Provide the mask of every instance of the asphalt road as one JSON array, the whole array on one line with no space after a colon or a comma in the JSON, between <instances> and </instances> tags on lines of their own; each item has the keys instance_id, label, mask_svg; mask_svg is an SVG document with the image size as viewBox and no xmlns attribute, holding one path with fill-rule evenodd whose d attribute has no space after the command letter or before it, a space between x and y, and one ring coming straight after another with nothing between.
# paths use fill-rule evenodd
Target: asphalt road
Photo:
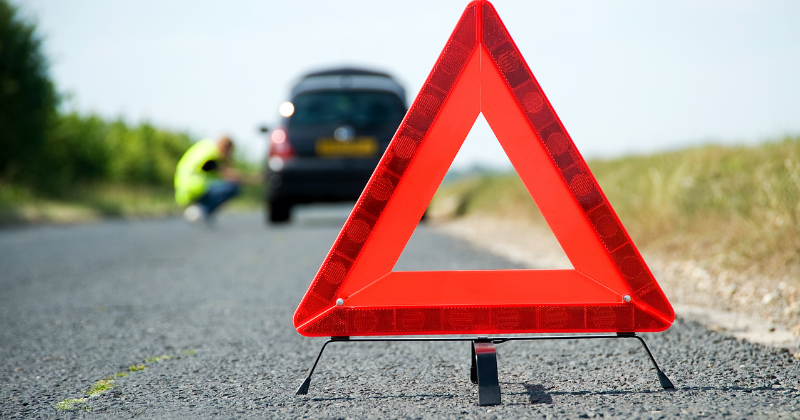
<instances>
[{"instance_id":1,"label":"asphalt road","mask_svg":"<svg viewBox=\"0 0 800 420\"><path fill-rule=\"evenodd\" d=\"M224 215L213 229L194 229L179 219L110 222L66 227L50 226L0 229L0 418L185 418L189 417L390 418L668 418L673 417L800 418L800 362L789 353L728 338L681 319L666 333L644 335L657 360L678 389L662 391L643 351L634 340L515 342L497 346L503 406L478 407L476 387L469 382L469 343L379 343L330 345L318 367L308 396L294 396L324 340L301 337L292 327L291 316L345 218L341 210L310 209L289 227L265 228L259 214ZM415 234L398 264L398 269L510 268L515 266L423 226ZM57 403L74 399L73 410L56 410ZM93 387L104 392L81 401ZM100 381L120 373L111 383Z\"/></svg>"}]
</instances>

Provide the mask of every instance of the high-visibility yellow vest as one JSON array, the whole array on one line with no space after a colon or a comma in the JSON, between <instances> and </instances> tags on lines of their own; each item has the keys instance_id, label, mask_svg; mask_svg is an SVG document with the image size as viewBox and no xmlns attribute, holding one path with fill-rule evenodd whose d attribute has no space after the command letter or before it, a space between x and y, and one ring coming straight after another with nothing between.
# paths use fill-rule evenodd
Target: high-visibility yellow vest
<instances>
[{"instance_id":1,"label":"high-visibility yellow vest","mask_svg":"<svg viewBox=\"0 0 800 420\"><path fill-rule=\"evenodd\" d=\"M202 168L204 164L210 160L220 160L222 157L218 147L217 143L212 140L201 140L189 148L180 160L176 169L174 181L176 202L180 205L187 205L195 201L204 195L208 188L209 183L220 178L217 171L203 171Z\"/></svg>"}]
</instances>

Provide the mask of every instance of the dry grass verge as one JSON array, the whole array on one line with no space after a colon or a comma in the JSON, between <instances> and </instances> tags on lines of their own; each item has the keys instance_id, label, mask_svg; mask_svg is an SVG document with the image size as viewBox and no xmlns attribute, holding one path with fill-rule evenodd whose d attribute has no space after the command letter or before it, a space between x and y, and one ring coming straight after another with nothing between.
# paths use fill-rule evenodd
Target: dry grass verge
<instances>
[{"instance_id":1,"label":"dry grass verge","mask_svg":"<svg viewBox=\"0 0 800 420\"><path fill-rule=\"evenodd\" d=\"M104 184L78 184L70 191L54 196L43 195L34 190L17 185L0 182L0 226L8 225L51 223L62 224L95 221L107 218L116 218L136 219L168 216L181 214L183 208L175 203L173 188ZM242 195L226 206L236 209L253 209L261 206L262 188L246 186Z\"/></svg>"},{"instance_id":2,"label":"dry grass verge","mask_svg":"<svg viewBox=\"0 0 800 420\"><path fill-rule=\"evenodd\" d=\"M754 146L705 146L667 153L588 162L601 187L634 241L643 253L665 291L673 302L748 313L789 327L800 333L800 136ZM441 187L433 201L430 214L435 219L457 219L465 216L496 221L494 231L507 231L508 238L547 228L543 218L515 173L464 177ZM509 229L501 227L509 224L516 227ZM542 251L534 247L531 252Z\"/></svg>"}]
</instances>

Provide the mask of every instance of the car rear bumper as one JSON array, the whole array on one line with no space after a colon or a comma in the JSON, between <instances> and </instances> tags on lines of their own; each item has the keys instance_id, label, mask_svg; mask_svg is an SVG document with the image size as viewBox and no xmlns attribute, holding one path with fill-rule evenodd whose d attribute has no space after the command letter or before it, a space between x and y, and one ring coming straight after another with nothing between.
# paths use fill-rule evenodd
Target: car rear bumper
<instances>
[{"instance_id":1,"label":"car rear bumper","mask_svg":"<svg viewBox=\"0 0 800 420\"><path fill-rule=\"evenodd\" d=\"M297 159L287 162L281 171L267 171L268 197L269 201L284 200L294 203L325 202L348 201L357 199L366 185L377 164L377 160L371 159Z\"/></svg>"}]
</instances>

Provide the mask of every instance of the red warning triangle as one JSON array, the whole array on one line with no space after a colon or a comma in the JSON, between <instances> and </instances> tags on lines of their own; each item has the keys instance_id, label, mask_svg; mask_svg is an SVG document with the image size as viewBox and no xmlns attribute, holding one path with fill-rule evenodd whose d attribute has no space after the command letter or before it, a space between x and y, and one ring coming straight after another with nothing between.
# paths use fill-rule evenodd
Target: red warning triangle
<instances>
[{"instance_id":1,"label":"red warning triangle","mask_svg":"<svg viewBox=\"0 0 800 420\"><path fill-rule=\"evenodd\" d=\"M551 106L490 2L474 1L468 5L429 76L394 137L294 315L294 326L305 336L348 336L414 334L481 334L563 332L638 332L666 330L674 320L674 312ZM391 271L467 135L481 111L575 269L562 270L504 270L401 272Z\"/></svg>"}]
</instances>

